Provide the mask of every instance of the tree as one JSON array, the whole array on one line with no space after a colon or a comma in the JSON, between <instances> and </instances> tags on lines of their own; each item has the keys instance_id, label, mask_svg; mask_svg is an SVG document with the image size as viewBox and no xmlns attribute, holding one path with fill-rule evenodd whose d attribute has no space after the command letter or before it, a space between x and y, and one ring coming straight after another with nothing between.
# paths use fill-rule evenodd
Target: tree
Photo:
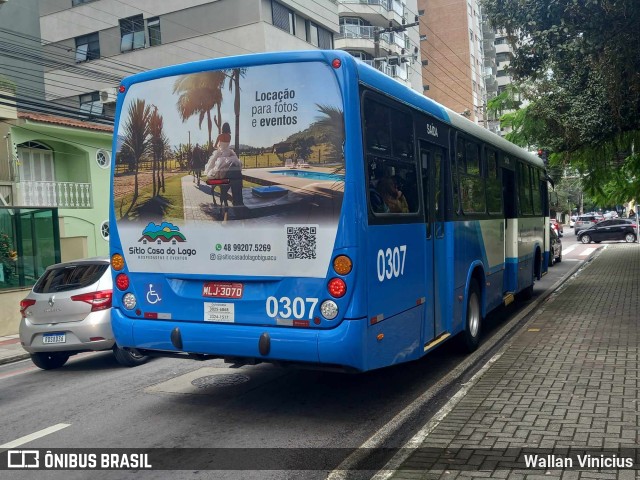
<instances>
[{"instance_id":1,"label":"tree","mask_svg":"<svg viewBox=\"0 0 640 480\"><path fill-rule=\"evenodd\" d=\"M329 143L330 149L329 158L336 160L342 160L342 150L344 138L344 122L343 111L337 107L326 105L316 104L317 109L322 115L315 118L317 119L312 126L320 128L322 132L322 141Z\"/></svg>"},{"instance_id":2,"label":"tree","mask_svg":"<svg viewBox=\"0 0 640 480\"><path fill-rule=\"evenodd\" d=\"M198 115L199 127L202 128L202 124L205 118L207 119L208 137L209 143L212 144L212 125L211 110L222 102L222 90L226 76L224 72L220 71L208 71L206 72L195 73L180 76L174 84L173 93L179 93L177 107L183 122L194 115Z\"/></svg>"},{"instance_id":3,"label":"tree","mask_svg":"<svg viewBox=\"0 0 640 480\"><path fill-rule=\"evenodd\" d=\"M138 177L140 161L144 155L148 153L149 147L151 107L147 105L145 101L141 99L137 99L129 106L128 116L124 126L124 136L123 147L126 147L133 157L134 161L134 191L132 200L126 213L122 216L127 217L138 197Z\"/></svg>"},{"instance_id":4,"label":"tree","mask_svg":"<svg viewBox=\"0 0 640 480\"><path fill-rule=\"evenodd\" d=\"M240 78L245 76L246 69L241 69L237 68L232 70L229 83L229 90L230 92L235 90L234 106L235 122L235 151L239 153L239 141L240 119Z\"/></svg>"},{"instance_id":5,"label":"tree","mask_svg":"<svg viewBox=\"0 0 640 480\"><path fill-rule=\"evenodd\" d=\"M158 109L154 105L150 119L150 147L153 158L152 166L153 186L153 197L157 196L160 192L160 190L165 191L164 184L164 173L165 153L168 147L169 143L168 139L163 129L163 117L158 113Z\"/></svg>"},{"instance_id":6,"label":"tree","mask_svg":"<svg viewBox=\"0 0 640 480\"><path fill-rule=\"evenodd\" d=\"M531 87L532 104L509 120L517 125L526 122L543 126L534 133L533 143L556 152L556 163L570 165L579 171L586 190L598 201L612 200L611 195L636 195L640 188L640 159L631 153L640 149L640 58L637 35L640 30L640 3L636 0L556 0L550 1L484 0L484 8L494 27L505 29L510 36L515 55L509 70L518 81L526 81Z\"/></svg>"}]
</instances>

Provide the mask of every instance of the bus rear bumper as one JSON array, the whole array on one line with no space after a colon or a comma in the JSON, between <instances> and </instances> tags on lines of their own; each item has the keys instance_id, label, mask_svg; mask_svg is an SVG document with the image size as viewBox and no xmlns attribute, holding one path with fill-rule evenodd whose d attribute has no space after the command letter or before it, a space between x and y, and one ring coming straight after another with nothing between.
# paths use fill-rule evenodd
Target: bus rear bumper
<instances>
[{"instance_id":1,"label":"bus rear bumper","mask_svg":"<svg viewBox=\"0 0 640 480\"><path fill-rule=\"evenodd\" d=\"M215 324L209 323L139 319L133 319L122 315L119 309L115 308L111 311L113 331L119 346L145 350L157 355L176 356L180 354L193 354L190 358L196 358L201 355L230 359L254 359L259 362L289 362L305 364L312 366L329 366L360 370L365 370L364 347L364 337L366 329L366 319L352 320L344 320L334 329L313 330L308 328L255 326L219 323ZM266 335L269 340L268 354L260 354L260 339ZM172 341L171 336L177 328L182 347L178 349Z\"/></svg>"}]
</instances>

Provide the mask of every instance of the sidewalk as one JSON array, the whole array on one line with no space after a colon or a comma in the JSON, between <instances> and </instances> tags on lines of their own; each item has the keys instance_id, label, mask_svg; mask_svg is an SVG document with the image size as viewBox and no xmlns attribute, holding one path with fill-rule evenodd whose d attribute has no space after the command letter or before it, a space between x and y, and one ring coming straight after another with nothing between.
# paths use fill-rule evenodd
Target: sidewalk
<instances>
[{"instance_id":1,"label":"sidewalk","mask_svg":"<svg viewBox=\"0 0 640 480\"><path fill-rule=\"evenodd\" d=\"M0 365L15 362L24 359L29 358L29 354L23 349L20 343L19 335L4 336L0 336Z\"/></svg>"},{"instance_id":2,"label":"sidewalk","mask_svg":"<svg viewBox=\"0 0 640 480\"><path fill-rule=\"evenodd\" d=\"M640 444L640 347L640 246L636 244L609 244L582 270L542 304L527 323L451 401L420 430L375 479L488 478L531 479L616 478L636 478L640 468L639 450ZM633 456L633 469L597 469L599 460ZM576 457L580 454L595 460L595 466L581 468ZM525 468L524 453L538 455L535 468ZM562 470L557 466L570 464L573 468ZM574 453L560 450L567 447L576 448Z\"/></svg>"}]
</instances>

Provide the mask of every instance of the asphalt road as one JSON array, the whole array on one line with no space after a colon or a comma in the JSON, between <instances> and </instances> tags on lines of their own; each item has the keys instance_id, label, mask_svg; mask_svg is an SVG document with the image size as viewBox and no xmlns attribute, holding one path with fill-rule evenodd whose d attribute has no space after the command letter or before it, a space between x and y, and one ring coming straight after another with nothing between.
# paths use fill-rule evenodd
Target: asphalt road
<instances>
[{"instance_id":1,"label":"asphalt road","mask_svg":"<svg viewBox=\"0 0 640 480\"><path fill-rule=\"evenodd\" d=\"M0 445L58 424L70 425L32 440L20 448L256 448L247 452L247 464L238 465L239 471L147 471L143 472L85 471L52 471L10 472L10 478L82 479L87 478L184 478L325 478L329 471L248 471L240 469L253 463L265 448L317 448L318 455L328 448L358 448L424 392L445 378L467 355L454 340L447 343L419 361L357 375L279 368L267 365L232 368L220 361L199 362L190 360L154 359L142 366L129 369L120 367L110 353L83 354L72 358L64 368L43 372L26 361L0 367ZM577 244L560 264L556 264L535 286L534 299L589 255L580 255L584 246ZM421 411L420 423L401 429L385 440L385 445L398 446L413 434L450 395L453 391L446 390ZM484 342L510 322L526 304L516 303L489 316L485 323ZM562 240L567 251L575 243L575 236L569 232ZM287 449L294 458L298 451Z\"/></svg>"}]
</instances>

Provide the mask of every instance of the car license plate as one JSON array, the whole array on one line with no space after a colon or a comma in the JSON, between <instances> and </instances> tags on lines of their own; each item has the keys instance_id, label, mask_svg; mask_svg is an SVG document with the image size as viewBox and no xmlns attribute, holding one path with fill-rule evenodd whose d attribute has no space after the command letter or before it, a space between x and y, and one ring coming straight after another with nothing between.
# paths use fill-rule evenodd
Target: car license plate
<instances>
[{"instance_id":1,"label":"car license plate","mask_svg":"<svg viewBox=\"0 0 640 480\"><path fill-rule=\"evenodd\" d=\"M205 297L218 298L242 298L243 292L243 284L239 283L217 282L206 282L203 287L202 295Z\"/></svg>"},{"instance_id":2,"label":"car license plate","mask_svg":"<svg viewBox=\"0 0 640 480\"><path fill-rule=\"evenodd\" d=\"M53 333L51 334L43 334L43 344L51 344L66 343L66 334L64 333Z\"/></svg>"}]
</instances>

